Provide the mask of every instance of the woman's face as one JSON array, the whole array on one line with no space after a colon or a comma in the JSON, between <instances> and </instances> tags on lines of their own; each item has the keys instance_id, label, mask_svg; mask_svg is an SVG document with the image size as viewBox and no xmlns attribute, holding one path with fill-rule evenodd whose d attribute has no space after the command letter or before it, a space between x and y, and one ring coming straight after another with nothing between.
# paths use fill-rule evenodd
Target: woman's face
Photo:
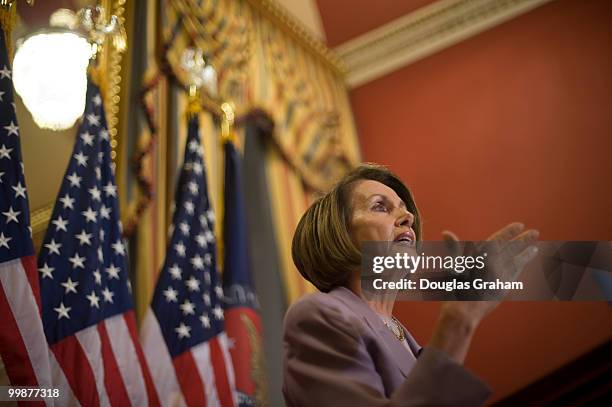
<instances>
[{"instance_id":1,"label":"woman's face","mask_svg":"<svg viewBox=\"0 0 612 407\"><path fill-rule=\"evenodd\" d=\"M371 180L356 181L350 196L352 211L349 227L349 231L351 238L358 248L363 241L408 241L413 243L417 240L412 227L414 220L414 215L408 211L405 204L393 189L379 182Z\"/></svg>"}]
</instances>

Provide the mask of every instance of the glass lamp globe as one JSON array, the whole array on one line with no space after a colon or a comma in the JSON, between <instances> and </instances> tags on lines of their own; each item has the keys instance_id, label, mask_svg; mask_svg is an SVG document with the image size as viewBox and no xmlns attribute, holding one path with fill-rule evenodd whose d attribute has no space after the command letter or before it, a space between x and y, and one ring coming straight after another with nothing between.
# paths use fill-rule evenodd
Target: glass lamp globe
<instances>
[{"instance_id":1,"label":"glass lamp globe","mask_svg":"<svg viewBox=\"0 0 612 407\"><path fill-rule=\"evenodd\" d=\"M74 32L58 30L48 30L33 34L18 42L18 46L13 63L13 79L15 90L21 97L24 104L31 113L34 120L39 127L54 130L62 130L72 127L77 119L83 114L87 87L87 69L92 52L92 47L84 37Z\"/></svg>"}]
</instances>

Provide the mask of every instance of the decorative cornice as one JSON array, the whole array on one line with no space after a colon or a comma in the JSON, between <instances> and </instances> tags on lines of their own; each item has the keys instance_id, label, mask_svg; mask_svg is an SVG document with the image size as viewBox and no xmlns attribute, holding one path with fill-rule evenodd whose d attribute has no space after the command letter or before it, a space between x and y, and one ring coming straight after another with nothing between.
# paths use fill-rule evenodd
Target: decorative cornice
<instances>
[{"instance_id":1,"label":"decorative cornice","mask_svg":"<svg viewBox=\"0 0 612 407\"><path fill-rule=\"evenodd\" d=\"M304 24L295 18L281 5L273 0L246 0L252 7L274 23L278 27L288 34L293 38L301 45L327 65L336 74L342 76L346 75L346 70L340 58L322 42L315 37Z\"/></svg>"},{"instance_id":2,"label":"decorative cornice","mask_svg":"<svg viewBox=\"0 0 612 407\"><path fill-rule=\"evenodd\" d=\"M343 60L348 70L347 82L350 87L359 86L446 48L529 11L552 0L440 0L402 17L338 46L335 50Z\"/></svg>"}]
</instances>

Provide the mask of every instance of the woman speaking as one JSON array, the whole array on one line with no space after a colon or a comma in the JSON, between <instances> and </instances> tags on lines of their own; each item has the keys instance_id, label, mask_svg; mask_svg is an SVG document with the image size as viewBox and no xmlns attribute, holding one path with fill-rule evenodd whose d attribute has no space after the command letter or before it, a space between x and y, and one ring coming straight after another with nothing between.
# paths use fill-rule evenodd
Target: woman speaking
<instances>
[{"instance_id":1,"label":"woman speaking","mask_svg":"<svg viewBox=\"0 0 612 407\"><path fill-rule=\"evenodd\" d=\"M491 392L485 384L462 366L473 335L479 323L499 303L494 301L458 302L444 303L431 340L427 346L421 347L402 324L392 316L395 295L386 295L379 299L366 299L361 289L361 243L368 241L404 241L413 244L422 239L419 213L410 191L396 176L383 167L374 165L362 165L351 172L328 193L310 207L299 222L293 239L292 256L299 272L321 292L302 297L287 311L284 327L284 375L283 392L287 406L466 406L481 405ZM523 249L512 256L517 273L537 254L531 244L537 237L537 231L524 229L523 225L514 222L488 238L501 248L510 242L522 244ZM451 243L458 239L451 233L445 233L443 238Z\"/></svg>"}]
</instances>

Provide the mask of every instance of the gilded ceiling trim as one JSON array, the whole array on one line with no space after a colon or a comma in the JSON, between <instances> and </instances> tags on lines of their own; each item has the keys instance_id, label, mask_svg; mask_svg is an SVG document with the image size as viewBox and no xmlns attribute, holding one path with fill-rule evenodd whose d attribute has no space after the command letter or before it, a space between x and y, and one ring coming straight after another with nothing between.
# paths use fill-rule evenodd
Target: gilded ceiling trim
<instances>
[{"instance_id":1,"label":"gilded ceiling trim","mask_svg":"<svg viewBox=\"0 0 612 407\"><path fill-rule=\"evenodd\" d=\"M553 0L441 0L426 6L345 43L334 49L342 59L348 71L347 80L349 87L357 87L444 49L527 12Z\"/></svg>"},{"instance_id":2,"label":"gilded ceiling trim","mask_svg":"<svg viewBox=\"0 0 612 407\"><path fill-rule=\"evenodd\" d=\"M300 21L295 18L282 6L273 0L246 0L251 6L265 17L272 21L274 25L278 27L290 36L311 53L316 56L332 70L337 75L344 77L346 73L346 69L340 58L321 41L316 38Z\"/></svg>"}]
</instances>

